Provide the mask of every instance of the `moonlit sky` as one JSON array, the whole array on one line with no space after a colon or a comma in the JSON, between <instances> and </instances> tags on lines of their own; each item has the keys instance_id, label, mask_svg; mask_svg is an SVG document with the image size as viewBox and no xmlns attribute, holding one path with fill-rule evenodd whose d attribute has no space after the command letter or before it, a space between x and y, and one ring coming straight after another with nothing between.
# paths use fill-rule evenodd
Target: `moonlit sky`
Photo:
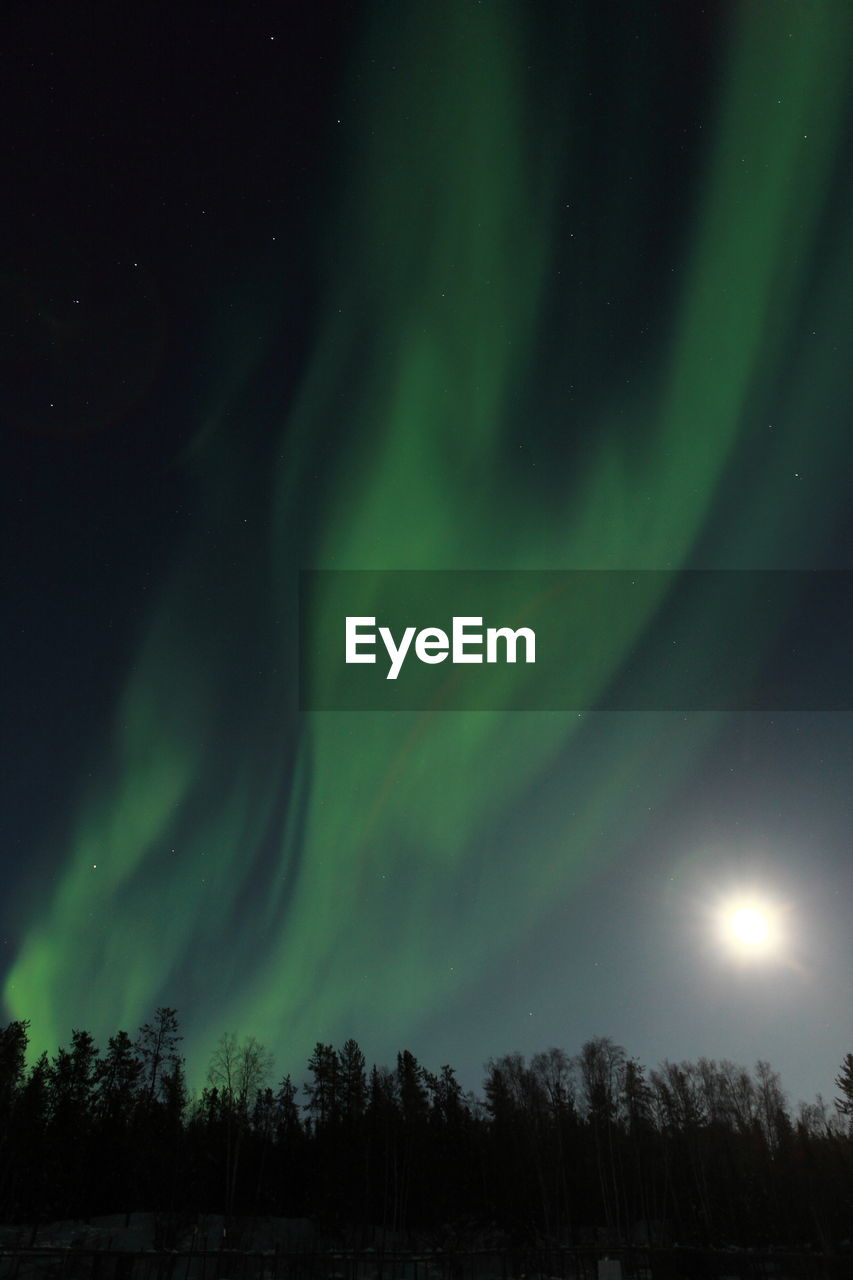
<instances>
[{"instance_id":1,"label":"moonlit sky","mask_svg":"<svg viewBox=\"0 0 853 1280\"><path fill-rule=\"evenodd\" d=\"M177 1006L195 1081L223 1030L256 1035L299 1080L314 1042L358 1038L371 1062L408 1048L431 1069L447 1061L475 1088L487 1057L610 1036L646 1064L704 1056L777 1067L792 1100L827 1094L852 1040L853 908L851 712L758 712L301 712L296 704L297 576L299 569L851 569L852 10L845 0L689 5L591 0L537 5L440 0L428 5L253 6L153 13L42 6L9 17L2 130L8 229L2 244L3 730L0 950L5 1016L31 1019L33 1047L53 1050L80 1026L100 1038L143 1023L158 1005ZM625 662L643 637L617 617L602 618L600 641ZM765 913L767 943L743 946L729 924L744 907ZM696 640L730 623L708 599L688 621ZM808 635L810 615L791 599L795 630Z\"/></svg>"}]
</instances>

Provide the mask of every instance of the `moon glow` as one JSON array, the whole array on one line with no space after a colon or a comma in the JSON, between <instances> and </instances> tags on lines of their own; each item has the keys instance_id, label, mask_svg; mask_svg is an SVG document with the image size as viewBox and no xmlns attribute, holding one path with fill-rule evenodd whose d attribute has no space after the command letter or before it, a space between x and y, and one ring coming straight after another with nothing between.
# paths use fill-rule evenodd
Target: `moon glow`
<instances>
[{"instance_id":1,"label":"moon glow","mask_svg":"<svg viewBox=\"0 0 853 1280\"><path fill-rule=\"evenodd\" d=\"M763 910L755 906L740 906L729 912L726 923L728 935L737 945L750 950L757 950L766 947L770 939L771 931L769 918Z\"/></svg>"}]
</instances>

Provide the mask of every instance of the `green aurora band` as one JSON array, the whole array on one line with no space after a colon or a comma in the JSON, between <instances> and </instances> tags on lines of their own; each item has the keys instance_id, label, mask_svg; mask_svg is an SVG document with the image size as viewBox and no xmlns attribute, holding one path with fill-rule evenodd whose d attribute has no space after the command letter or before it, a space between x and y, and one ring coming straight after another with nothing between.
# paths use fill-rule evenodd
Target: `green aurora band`
<instances>
[{"instance_id":1,"label":"green aurora band","mask_svg":"<svg viewBox=\"0 0 853 1280\"><path fill-rule=\"evenodd\" d=\"M141 1023L157 1003L181 1004L189 1058L199 1067L224 1028L256 1035L281 1054L304 1055L316 1039L400 1040L478 983L606 858L623 855L647 807L663 801L719 727L718 717L470 713L300 714L294 706L295 571L299 568L672 568L689 564L755 422L778 419L773 452L751 473L749 499L727 510L711 548L714 567L790 567L818 556L841 498L841 431L824 432L806 478L792 480L817 405L838 405L846 376L827 342L801 343L802 333L830 334L840 307L836 282L852 267L853 222L827 218L847 100L851 24L848 6L745 3L733 9L717 79L720 90L665 295L672 309L653 352L627 387L602 374L600 400L581 427L587 444L555 493L554 476L519 467L518 423L546 411L576 437L565 372L575 298L553 267L566 199L584 204L583 176L574 160L572 117L549 112L530 72L534 35L521 29L522 6L444 3L382 8L359 53L376 90L356 121L345 121L342 187L325 242L325 292L312 361L281 433L273 482L259 477L224 413L251 383L256 357L237 351L191 458L200 490L198 528L152 609L93 781L87 780L53 896L34 904L4 994L11 1016L32 1019L33 1047L54 1049L74 1022L102 1035ZM593 286L619 299L620 227L648 221L655 197L636 154L617 158L636 177L635 208L624 208L625 173L612 180L613 261L585 265ZM620 111L635 150L653 148L654 111L637 78L626 72ZM635 644L647 619L623 612L601 634L614 673ZM581 83L582 35L564 80ZM697 635L714 622L711 602L693 621Z\"/></svg>"}]
</instances>

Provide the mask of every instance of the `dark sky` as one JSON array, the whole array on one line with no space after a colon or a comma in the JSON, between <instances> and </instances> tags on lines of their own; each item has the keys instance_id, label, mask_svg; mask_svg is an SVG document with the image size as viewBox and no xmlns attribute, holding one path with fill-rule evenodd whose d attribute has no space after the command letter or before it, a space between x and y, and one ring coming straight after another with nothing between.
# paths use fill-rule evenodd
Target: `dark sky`
<instances>
[{"instance_id":1,"label":"dark sky","mask_svg":"<svg viewBox=\"0 0 853 1280\"><path fill-rule=\"evenodd\" d=\"M6 1016L31 1018L33 1045L53 1050L81 1025L103 1040L120 1026L133 1030L160 1004L178 1007L196 1080L223 1030L257 1035L298 1078L314 1042L357 1037L372 1061L408 1047L429 1067L448 1061L474 1086L488 1056L610 1036L651 1067L665 1058L770 1059L795 1099L826 1093L850 1044L851 909L850 710L773 711L595 712L603 691L591 679L581 712L301 712L296 702L299 569L851 570L851 13L846 3L449 3L182 8L14 7L4 41L2 301L3 729L0 949ZM778 663L815 633L814 613L792 593L789 619L773 633L748 608L739 622ZM599 621L615 674L641 649L644 621L621 613ZM732 623L716 600L702 597L681 619L695 645ZM746 907L768 939L734 937L731 913ZM823 645L829 666L848 662L846 647Z\"/></svg>"}]
</instances>

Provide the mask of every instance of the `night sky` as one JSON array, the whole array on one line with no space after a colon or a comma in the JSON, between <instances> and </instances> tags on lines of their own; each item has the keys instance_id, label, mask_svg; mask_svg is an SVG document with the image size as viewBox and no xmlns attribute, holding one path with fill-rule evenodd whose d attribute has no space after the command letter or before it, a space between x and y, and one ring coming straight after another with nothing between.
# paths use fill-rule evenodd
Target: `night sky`
<instances>
[{"instance_id":1,"label":"night sky","mask_svg":"<svg viewBox=\"0 0 853 1280\"><path fill-rule=\"evenodd\" d=\"M432 2L427 4L171 6L14 5L4 18L3 235L0 240L3 581L0 964L6 1018L30 1018L33 1048L53 1050L83 1026L100 1040L176 1006L195 1084L223 1030L257 1036L299 1080L314 1043L358 1039L370 1061L389 1062L405 1047L432 1069L447 1061L475 1088L487 1057L610 1036L647 1065L702 1056L773 1064L793 1100L834 1095L833 1079L853 1043L852 712L738 711L596 712L597 688L578 712L304 712L297 701L298 575L301 569L853 570L851 314L853 310L853 10L847 0ZM642 627L600 619L617 667L642 643ZM710 599L691 615L694 636L727 624ZM753 936L734 936L732 911L755 911ZM796 628L809 633L809 607L791 599Z\"/></svg>"}]
</instances>

